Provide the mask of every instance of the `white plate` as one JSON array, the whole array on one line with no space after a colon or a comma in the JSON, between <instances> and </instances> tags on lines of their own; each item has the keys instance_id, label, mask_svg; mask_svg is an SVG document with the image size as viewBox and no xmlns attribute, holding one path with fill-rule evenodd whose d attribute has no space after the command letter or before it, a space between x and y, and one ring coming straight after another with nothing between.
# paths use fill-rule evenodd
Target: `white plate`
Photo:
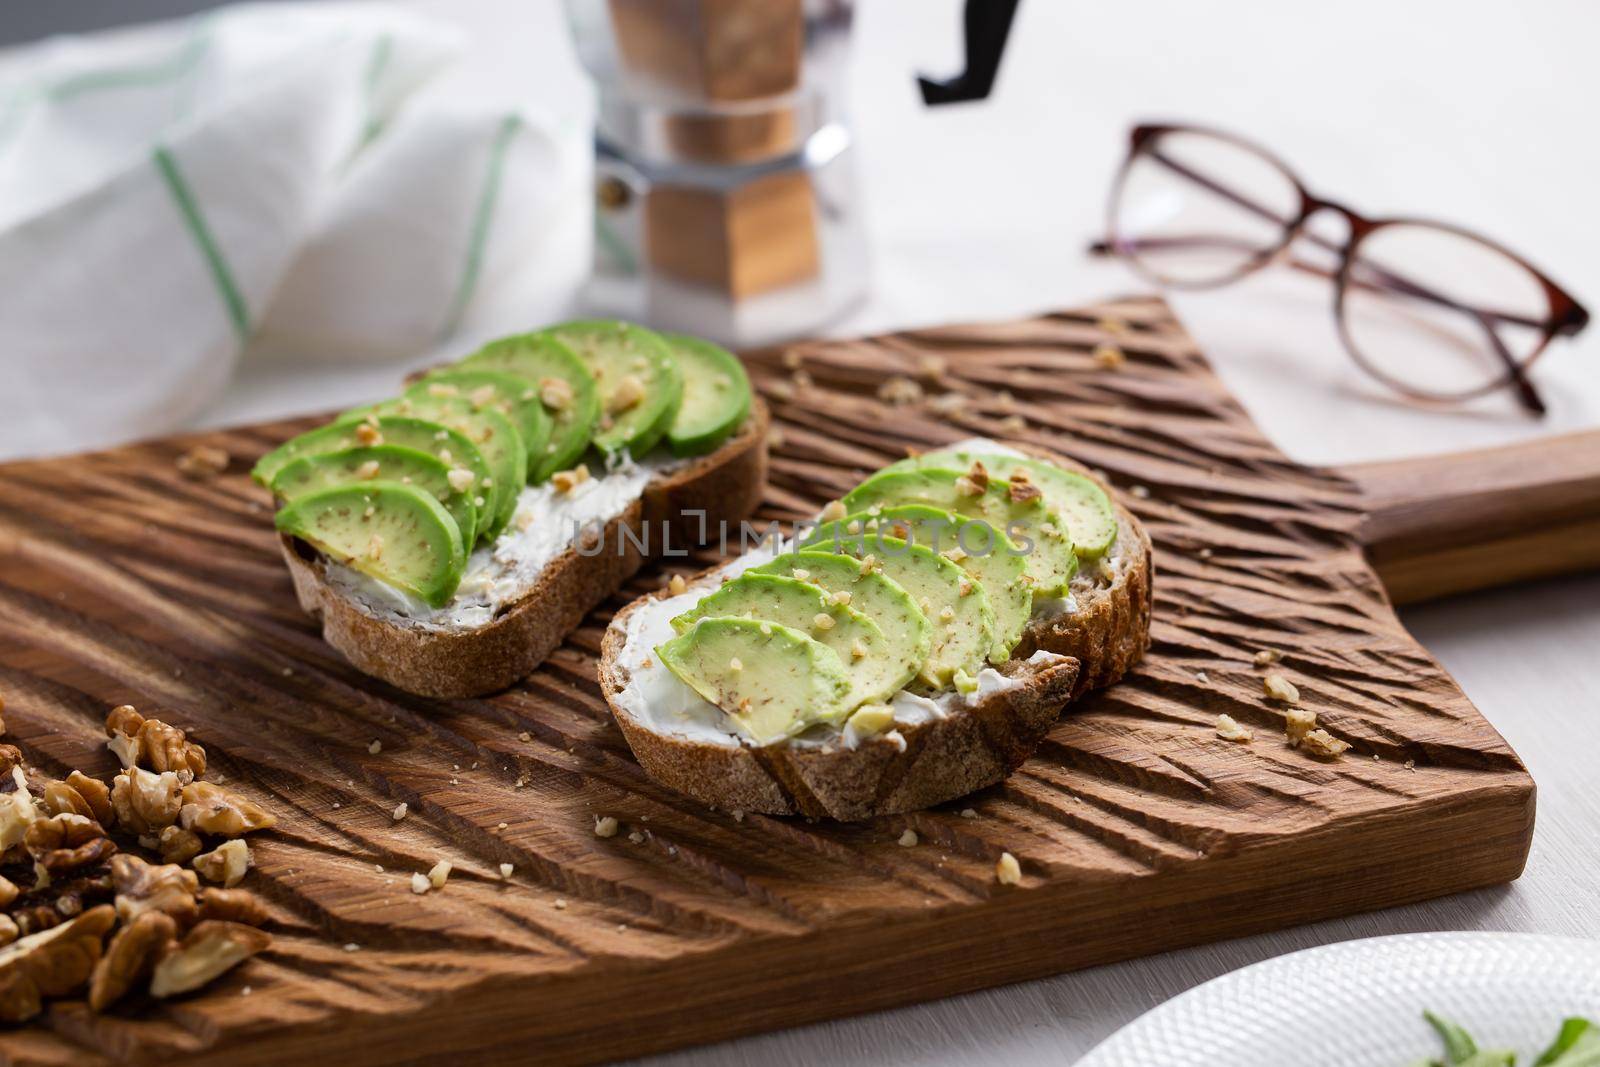
<instances>
[{"instance_id":1,"label":"white plate","mask_svg":"<svg viewBox=\"0 0 1600 1067\"><path fill-rule=\"evenodd\" d=\"M1120 1030L1080 1060L1076 1067L1392 1067L1443 1053L1439 1041L1421 1017L1424 1008L1462 1024L1484 1048L1513 1048L1527 1065L1551 1042L1563 1017L1581 1014L1600 1022L1600 941L1518 934L1465 932L1400 935L1339 943L1271 959L1216 978L1162 1004Z\"/></svg>"}]
</instances>

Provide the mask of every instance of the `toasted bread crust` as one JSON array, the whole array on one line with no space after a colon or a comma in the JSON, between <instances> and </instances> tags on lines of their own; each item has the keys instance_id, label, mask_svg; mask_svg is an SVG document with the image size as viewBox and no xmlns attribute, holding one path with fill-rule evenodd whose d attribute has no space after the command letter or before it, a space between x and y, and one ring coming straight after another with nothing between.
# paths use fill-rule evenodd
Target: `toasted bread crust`
<instances>
[{"instance_id":1,"label":"toasted bread crust","mask_svg":"<svg viewBox=\"0 0 1600 1067\"><path fill-rule=\"evenodd\" d=\"M673 544L693 544L702 533L701 520L692 512L704 511L708 531L720 521L738 522L758 506L765 488L770 415L764 403L757 397L742 428L718 449L650 482L639 499L605 526L604 551L589 557L569 548L546 567L533 587L486 625L472 629L441 631L376 616L328 583L323 559L288 537L279 539L301 608L320 620L324 639L361 671L417 695L444 698L477 696L503 689L533 671L591 609L618 590L644 563L635 538L620 536L625 526L637 536L646 524L669 523Z\"/></svg>"},{"instance_id":2,"label":"toasted bread crust","mask_svg":"<svg viewBox=\"0 0 1600 1067\"><path fill-rule=\"evenodd\" d=\"M941 719L900 729L905 747L879 736L855 748L789 743L763 747L721 745L658 733L620 707L617 697L629 681L620 665L627 615L665 591L636 601L618 614L603 638L599 671L602 691L637 760L653 779L699 800L728 809L853 821L932 806L1003 780L1033 752L1069 700L1116 682L1143 657L1149 643L1153 571L1151 541L1136 517L1116 503L1120 565L1111 584L1075 595L1076 611L1031 622L1002 672L1022 683ZM1042 450L1033 450L1041 458L1100 480L1084 467ZM1024 662L1037 650L1066 657L1042 666Z\"/></svg>"},{"instance_id":3,"label":"toasted bread crust","mask_svg":"<svg viewBox=\"0 0 1600 1067\"><path fill-rule=\"evenodd\" d=\"M1079 671L1078 661L1066 658L1036 667L1014 659L1001 669L1021 684L992 694L971 708L899 730L903 746L884 734L863 741L853 750L838 744L719 745L656 732L623 709L616 699L629 680L618 664L625 631L614 624L603 638L600 672L602 690L637 760L653 779L692 797L726 809L854 821L931 806L1003 780L1033 752L1072 693ZM618 615L620 620L651 598L641 598Z\"/></svg>"}]
</instances>

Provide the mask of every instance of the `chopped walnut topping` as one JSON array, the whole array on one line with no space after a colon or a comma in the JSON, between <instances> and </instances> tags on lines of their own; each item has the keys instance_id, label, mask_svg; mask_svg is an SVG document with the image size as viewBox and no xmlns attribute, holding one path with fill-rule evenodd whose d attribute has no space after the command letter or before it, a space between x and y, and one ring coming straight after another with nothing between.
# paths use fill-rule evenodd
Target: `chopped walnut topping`
<instances>
[{"instance_id":1,"label":"chopped walnut topping","mask_svg":"<svg viewBox=\"0 0 1600 1067\"><path fill-rule=\"evenodd\" d=\"M1300 742L1299 747L1315 758L1324 759L1335 759L1351 748L1351 744L1328 733L1325 729L1317 728L1308 731Z\"/></svg>"},{"instance_id":2,"label":"chopped walnut topping","mask_svg":"<svg viewBox=\"0 0 1600 1067\"><path fill-rule=\"evenodd\" d=\"M618 820L611 815L595 817L594 835L601 838L609 838L615 836L619 828Z\"/></svg>"},{"instance_id":3,"label":"chopped walnut topping","mask_svg":"<svg viewBox=\"0 0 1600 1067\"><path fill-rule=\"evenodd\" d=\"M1241 743L1248 743L1253 740L1253 732L1239 723L1233 717L1226 714L1219 714L1216 721L1215 732L1219 738L1229 741Z\"/></svg>"},{"instance_id":4,"label":"chopped walnut topping","mask_svg":"<svg viewBox=\"0 0 1600 1067\"><path fill-rule=\"evenodd\" d=\"M896 843L903 847L915 847L919 842L919 838L915 830L908 828L900 835Z\"/></svg>"},{"instance_id":5,"label":"chopped walnut topping","mask_svg":"<svg viewBox=\"0 0 1600 1067\"><path fill-rule=\"evenodd\" d=\"M391 818L397 822L405 818L408 812L408 804L405 802L400 802L394 808L391 813Z\"/></svg>"},{"instance_id":6,"label":"chopped walnut topping","mask_svg":"<svg viewBox=\"0 0 1600 1067\"><path fill-rule=\"evenodd\" d=\"M447 481L453 491L460 493L466 492L474 486L476 478L472 470L462 467L456 467L449 470L447 474Z\"/></svg>"},{"instance_id":7,"label":"chopped walnut topping","mask_svg":"<svg viewBox=\"0 0 1600 1067\"><path fill-rule=\"evenodd\" d=\"M253 802L210 783L197 781L183 788L182 797L181 821L185 828L213 835L233 837L276 825L276 817Z\"/></svg>"},{"instance_id":8,"label":"chopped walnut topping","mask_svg":"<svg viewBox=\"0 0 1600 1067\"><path fill-rule=\"evenodd\" d=\"M384 539L380 533L374 532L370 536L366 552L367 557L374 560L380 559L384 549Z\"/></svg>"},{"instance_id":9,"label":"chopped walnut topping","mask_svg":"<svg viewBox=\"0 0 1600 1067\"><path fill-rule=\"evenodd\" d=\"M490 404L496 399L497 391L493 385L486 384L472 390L468 395L469 402L475 407L480 409Z\"/></svg>"},{"instance_id":10,"label":"chopped walnut topping","mask_svg":"<svg viewBox=\"0 0 1600 1067\"><path fill-rule=\"evenodd\" d=\"M1290 704L1297 704L1300 698L1298 690L1287 678L1280 674L1274 673L1265 676L1263 680L1263 689L1268 698Z\"/></svg>"},{"instance_id":11,"label":"chopped walnut topping","mask_svg":"<svg viewBox=\"0 0 1600 1067\"><path fill-rule=\"evenodd\" d=\"M897 375L886 380L878 388L877 395L880 399L894 407L903 407L915 404L923 399L924 391L920 383L908 377Z\"/></svg>"},{"instance_id":12,"label":"chopped walnut topping","mask_svg":"<svg viewBox=\"0 0 1600 1067\"><path fill-rule=\"evenodd\" d=\"M543 405L553 411L563 411L569 408L575 400L575 392L570 382L564 379L551 377L539 380L539 397Z\"/></svg>"},{"instance_id":13,"label":"chopped walnut topping","mask_svg":"<svg viewBox=\"0 0 1600 1067\"><path fill-rule=\"evenodd\" d=\"M436 382L429 384L427 392L432 396L438 398L445 398L457 396L460 390L453 384Z\"/></svg>"},{"instance_id":14,"label":"chopped walnut topping","mask_svg":"<svg viewBox=\"0 0 1600 1067\"><path fill-rule=\"evenodd\" d=\"M636 407L646 397L646 390L643 382L635 374L622 376L607 402L607 411L614 416Z\"/></svg>"},{"instance_id":15,"label":"chopped walnut topping","mask_svg":"<svg viewBox=\"0 0 1600 1067\"><path fill-rule=\"evenodd\" d=\"M272 938L264 932L243 924L216 920L205 920L194 927L174 951L164 956L155 965L149 991L156 998L164 998L199 989L235 966L269 946Z\"/></svg>"},{"instance_id":16,"label":"chopped walnut topping","mask_svg":"<svg viewBox=\"0 0 1600 1067\"><path fill-rule=\"evenodd\" d=\"M1115 345L1107 343L1103 343L1095 347L1093 354L1094 362L1103 369L1113 370L1121 367L1125 362L1125 355L1121 349Z\"/></svg>"},{"instance_id":17,"label":"chopped walnut topping","mask_svg":"<svg viewBox=\"0 0 1600 1067\"><path fill-rule=\"evenodd\" d=\"M1302 743L1309 732L1316 728L1317 716L1315 712L1300 708L1291 708L1286 713L1285 724L1286 736L1291 747L1297 747Z\"/></svg>"},{"instance_id":18,"label":"chopped walnut topping","mask_svg":"<svg viewBox=\"0 0 1600 1067\"><path fill-rule=\"evenodd\" d=\"M812 621L813 625L816 629L825 631L830 630L836 625L835 619L830 615L824 612L819 612L814 617Z\"/></svg>"},{"instance_id":19,"label":"chopped walnut topping","mask_svg":"<svg viewBox=\"0 0 1600 1067\"><path fill-rule=\"evenodd\" d=\"M869 554L862 557L859 563L858 569L861 576L865 576L875 572L880 569L879 563L874 555Z\"/></svg>"},{"instance_id":20,"label":"chopped walnut topping","mask_svg":"<svg viewBox=\"0 0 1600 1067\"><path fill-rule=\"evenodd\" d=\"M682 595L687 590L687 583L683 576L679 574L674 574L669 578L668 585L668 591L670 595L675 596Z\"/></svg>"},{"instance_id":21,"label":"chopped walnut topping","mask_svg":"<svg viewBox=\"0 0 1600 1067\"><path fill-rule=\"evenodd\" d=\"M857 639L852 643L851 653L852 659L862 659L867 657L870 651L863 641Z\"/></svg>"},{"instance_id":22,"label":"chopped walnut topping","mask_svg":"<svg viewBox=\"0 0 1600 1067\"><path fill-rule=\"evenodd\" d=\"M730 658L728 666L729 671L738 672L742 671L744 666L742 660L736 656Z\"/></svg>"},{"instance_id":23,"label":"chopped walnut topping","mask_svg":"<svg viewBox=\"0 0 1600 1067\"><path fill-rule=\"evenodd\" d=\"M844 590L840 590L832 593L830 599L835 604L843 606L849 606L852 602L852 594Z\"/></svg>"},{"instance_id":24,"label":"chopped walnut topping","mask_svg":"<svg viewBox=\"0 0 1600 1067\"><path fill-rule=\"evenodd\" d=\"M88 1002L92 1011L103 1011L149 977L157 962L171 947L177 936L177 925L171 917L160 911L146 911L121 927L111 939L105 953L96 964L91 975Z\"/></svg>"},{"instance_id":25,"label":"chopped walnut topping","mask_svg":"<svg viewBox=\"0 0 1600 1067\"><path fill-rule=\"evenodd\" d=\"M213 477L226 471L231 461L231 456L226 450L212 446L198 445L189 449L177 457L175 463L179 472L188 478L199 480Z\"/></svg>"},{"instance_id":26,"label":"chopped walnut topping","mask_svg":"<svg viewBox=\"0 0 1600 1067\"><path fill-rule=\"evenodd\" d=\"M577 487L590 479L590 473L586 464L581 464L570 470L555 472L551 478L552 483L559 492L570 495Z\"/></svg>"},{"instance_id":27,"label":"chopped walnut topping","mask_svg":"<svg viewBox=\"0 0 1600 1067\"><path fill-rule=\"evenodd\" d=\"M1008 497L1014 503L1023 503L1028 501L1037 500L1042 497L1042 491L1035 485L1029 481L1013 478L1008 485Z\"/></svg>"},{"instance_id":28,"label":"chopped walnut topping","mask_svg":"<svg viewBox=\"0 0 1600 1067\"><path fill-rule=\"evenodd\" d=\"M425 894L433 887L427 875L419 872L416 872L411 875L411 889L413 893L419 895Z\"/></svg>"},{"instance_id":29,"label":"chopped walnut topping","mask_svg":"<svg viewBox=\"0 0 1600 1067\"><path fill-rule=\"evenodd\" d=\"M844 519L847 510L841 500L831 500L822 509L819 518L824 522L832 522Z\"/></svg>"},{"instance_id":30,"label":"chopped walnut topping","mask_svg":"<svg viewBox=\"0 0 1600 1067\"><path fill-rule=\"evenodd\" d=\"M231 889L243 879L253 860L248 847L242 839L233 839L225 842L212 851L195 857L192 866L201 876L212 882L219 883L225 888Z\"/></svg>"},{"instance_id":31,"label":"chopped walnut topping","mask_svg":"<svg viewBox=\"0 0 1600 1067\"><path fill-rule=\"evenodd\" d=\"M498 868L501 879L509 879L514 872L514 865L507 862L501 862Z\"/></svg>"},{"instance_id":32,"label":"chopped walnut topping","mask_svg":"<svg viewBox=\"0 0 1600 1067\"><path fill-rule=\"evenodd\" d=\"M367 447L377 446L383 443L383 437L379 427L369 422L364 421L357 424L354 432L358 443Z\"/></svg>"},{"instance_id":33,"label":"chopped walnut topping","mask_svg":"<svg viewBox=\"0 0 1600 1067\"><path fill-rule=\"evenodd\" d=\"M1020 884L1022 876L1020 865L1015 856L1008 851L1004 851L1000 856L995 869L997 881L1003 885L1016 885Z\"/></svg>"},{"instance_id":34,"label":"chopped walnut topping","mask_svg":"<svg viewBox=\"0 0 1600 1067\"><path fill-rule=\"evenodd\" d=\"M362 480L369 480L377 478L381 472L380 463L376 460L367 460L358 466L354 472L355 477Z\"/></svg>"}]
</instances>

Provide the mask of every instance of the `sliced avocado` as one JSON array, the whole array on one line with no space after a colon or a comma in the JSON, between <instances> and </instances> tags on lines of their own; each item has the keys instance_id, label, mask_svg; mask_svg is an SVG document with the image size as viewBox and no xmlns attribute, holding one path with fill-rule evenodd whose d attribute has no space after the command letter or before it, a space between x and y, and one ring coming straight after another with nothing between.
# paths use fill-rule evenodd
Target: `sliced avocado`
<instances>
[{"instance_id":1,"label":"sliced avocado","mask_svg":"<svg viewBox=\"0 0 1600 1067\"><path fill-rule=\"evenodd\" d=\"M1066 520L1076 554L1082 559L1102 556L1116 540L1117 522L1111 498L1094 480L1078 472L1064 469L1039 458L957 450L939 450L896 462L883 470L903 470L930 467L969 470L973 462L981 462L992 475L1009 479L1011 473L1020 469L1042 492L1045 502Z\"/></svg>"},{"instance_id":2,"label":"sliced avocado","mask_svg":"<svg viewBox=\"0 0 1600 1067\"><path fill-rule=\"evenodd\" d=\"M515 510L518 496L526 481L527 454L515 425L492 406L479 407L459 396L435 396L425 393L407 394L372 406L369 410L346 413L341 419L375 414L379 416L400 415L428 420L457 431L467 437L483 456L489 466L488 493L473 498L480 510L481 537L492 539L506 526Z\"/></svg>"},{"instance_id":3,"label":"sliced avocado","mask_svg":"<svg viewBox=\"0 0 1600 1067\"><path fill-rule=\"evenodd\" d=\"M466 562L460 532L451 516L431 495L415 487L381 480L357 485L334 486L304 495L279 510L274 521L278 530L304 540L333 559L417 597L436 609L449 602L460 582Z\"/></svg>"},{"instance_id":4,"label":"sliced avocado","mask_svg":"<svg viewBox=\"0 0 1600 1067\"><path fill-rule=\"evenodd\" d=\"M531 333L504 338L489 344L460 362L459 367L493 369L512 374L533 384L552 421L550 438L538 463L530 462L530 481L540 483L557 471L572 468L588 447L600 413L600 400L595 378L570 346L550 334Z\"/></svg>"},{"instance_id":5,"label":"sliced avocado","mask_svg":"<svg viewBox=\"0 0 1600 1067\"><path fill-rule=\"evenodd\" d=\"M861 566L879 570L905 589L934 628L930 651L918 673L919 680L936 688L948 685L958 669L976 675L993 646L996 632L995 615L982 585L970 580L958 566L928 549L879 532L854 531L839 521L818 526L802 543L802 547L856 557Z\"/></svg>"},{"instance_id":6,"label":"sliced avocado","mask_svg":"<svg viewBox=\"0 0 1600 1067\"><path fill-rule=\"evenodd\" d=\"M478 408L492 407L511 420L517 429L527 453L526 469L531 470L543 459L551 431L551 420L538 396L537 388L517 376L489 369L446 368L429 374L407 390L407 395L459 396Z\"/></svg>"},{"instance_id":7,"label":"sliced avocado","mask_svg":"<svg viewBox=\"0 0 1600 1067\"><path fill-rule=\"evenodd\" d=\"M671 672L739 723L760 746L797 734L818 721L836 721L843 715L850 684L842 661L832 649L796 630L777 623L741 618L703 619L689 630L654 649Z\"/></svg>"},{"instance_id":8,"label":"sliced avocado","mask_svg":"<svg viewBox=\"0 0 1600 1067\"><path fill-rule=\"evenodd\" d=\"M990 477L985 487L979 487L965 470L921 468L913 470L879 472L857 486L841 501L850 513L905 504L922 504L981 519L1005 533L1022 550L1026 575L1035 594L1045 596L1065 595L1078 565L1068 530L1058 514L1045 505L1042 494L1028 499L1012 500L1008 481Z\"/></svg>"},{"instance_id":9,"label":"sliced avocado","mask_svg":"<svg viewBox=\"0 0 1600 1067\"><path fill-rule=\"evenodd\" d=\"M722 347L702 339L676 334L662 334L680 365L683 381L683 399L667 434L668 445L675 456L699 455L713 451L741 425L749 412L751 393L748 377L739 359Z\"/></svg>"},{"instance_id":10,"label":"sliced avocado","mask_svg":"<svg viewBox=\"0 0 1600 1067\"><path fill-rule=\"evenodd\" d=\"M607 454L625 450L635 459L641 458L662 438L675 419L683 394L682 374L669 346L658 334L634 324L610 320L568 322L545 331L573 348L597 380L601 412L592 443Z\"/></svg>"},{"instance_id":11,"label":"sliced avocado","mask_svg":"<svg viewBox=\"0 0 1600 1067\"><path fill-rule=\"evenodd\" d=\"M743 617L779 623L804 633L835 651L844 665L852 687L843 705L850 710L865 702L887 699L913 678L922 660L895 653L896 649L874 620L813 584L794 577L747 573L725 584L701 600L695 607L670 621L680 633L702 618Z\"/></svg>"},{"instance_id":12,"label":"sliced avocado","mask_svg":"<svg viewBox=\"0 0 1600 1067\"><path fill-rule=\"evenodd\" d=\"M364 446L393 445L425 452L453 467L465 468L472 473L475 486L492 479L490 466L483 455L469 439L458 431L431 421L411 417L373 415L367 418L329 424L295 437L261 459L251 473L255 480L270 487L283 468L298 458L346 450ZM482 533L488 521L481 508L475 533Z\"/></svg>"},{"instance_id":13,"label":"sliced avocado","mask_svg":"<svg viewBox=\"0 0 1600 1067\"><path fill-rule=\"evenodd\" d=\"M850 594L849 604L875 622L890 645L889 658L911 663L913 671L919 671L927 661L932 645L933 625L903 586L877 569L863 573L859 561L849 556L817 551L786 552L769 562L753 568L746 574L770 574L790 576L817 586L830 594L845 593Z\"/></svg>"},{"instance_id":14,"label":"sliced avocado","mask_svg":"<svg viewBox=\"0 0 1600 1067\"><path fill-rule=\"evenodd\" d=\"M860 521L864 528L875 528L928 548L957 564L973 580L982 585L995 615L995 642L989 653L990 662L1003 663L1019 640L1032 611L1032 591L1025 579L1025 561L1018 547L1004 533L982 519L968 517L925 505L899 505L880 509L875 516L862 512L842 519L847 529L852 522Z\"/></svg>"},{"instance_id":15,"label":"sliced avocado","mask_svg":"<svg viewBox=\"0 0 1600 1067\"><path fill-rule=\"evenodd\" d=\"M450 481L451 467L427 452L390 444L383 444L303 457L289 463L274 477L271 488L277 496L288 502L315 491L335 485L356 484L377 479L411 485L426 492L440 502L454 519L461 534L464 549L470 551L475 539L477 512L471 491L458 491Z\"/></svg>"}]
</instances>

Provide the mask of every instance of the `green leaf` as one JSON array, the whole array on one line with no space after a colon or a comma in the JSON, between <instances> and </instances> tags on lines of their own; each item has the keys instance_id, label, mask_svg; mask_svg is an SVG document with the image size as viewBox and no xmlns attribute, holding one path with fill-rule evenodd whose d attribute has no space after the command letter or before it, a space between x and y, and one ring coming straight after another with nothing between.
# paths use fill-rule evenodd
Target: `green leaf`
<instances>
[{"instance_id":1,"label":"green leaf","mask_svg":"<svg viewBox=\"0 0 1600 1067\"><path fill-rule=\"evenodd\" d=\"M1600 1067L1600 1027L1588 1019L1573 1017L1565 1020L1555 1041L1537 1060L1534 1067Z\"/></svg>"},{"instance_id":2,"label":"green leaf","mask_svg":"<svg viewBox=\"0 0 1600 1067\"><path fill-rule=\"evenodd\" d=\"M1463 1028L1428 1011L1424 1011L1423 1016L1439 1035L1444 1044L1448 1063L1452 1065L1464 1065L1479 1052L1474 1040Z\"/></svg>"}]
</instances>

